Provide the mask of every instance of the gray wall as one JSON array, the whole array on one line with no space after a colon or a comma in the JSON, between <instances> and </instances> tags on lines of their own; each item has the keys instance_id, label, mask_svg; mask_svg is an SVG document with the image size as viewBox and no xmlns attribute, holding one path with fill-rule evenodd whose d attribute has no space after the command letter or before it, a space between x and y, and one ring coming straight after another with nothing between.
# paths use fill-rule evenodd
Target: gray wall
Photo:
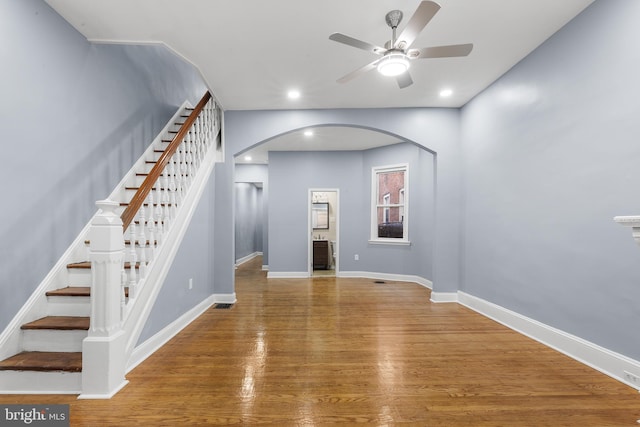
<instances>
[{"instance_id":1,"label":"gray wall","mask_svg":"<svg viewBox=\"0 0 640 427\"><path fill-rule=\"evenodd\" d=\"M190 309L217 292L214 282L213 258L214 236L213 224L214 200L213 188L215 183L210 179L193 216L190 224L151 312L138 340L139 344L153 336ZM190 279L193 287L189 289Z\"/></svg>"},{"instance_id":2,"label":"gray wall","mask_svg":"<svg viewBox=\"0 0 640 427\"><path fill-rule=\"evenodd\" d=\"M232 157L251 147L288 132L315 126L352 126L375 130L397 136L399 140L409 141L434 153L432 165L435 172L434 205L435 227L432 234L433 242L431 278L435 292L457 292L460 282L460 233L462 198L461 188L462 182L460 132L460 110L445 109L403 108L399 109L268 111L225 111L225 144L227 163L217 170L220 176L228 182L232 182ZM233 240L231 207L216 204L216 221L221 220L215 230L219 238L216 244L216 284L228 284L232 287L233 279L232 259L225 263L219 254L226 250L229 258L233 258L233 252L223 243ZM233 193L233 185L223 183L222 178L216 188L216 197L229 200ZM299 261L273 269L271 258L276 255L270 254L269 271L296 271ZM341 255L358 248L341 246ZM270 237L274 240L272 220L270 216ZM349 265L340 265L341 269L351 269ZM341 194L341 216L344 207ZM302 250L306 258L306 245ZM287 227L300 227L293 224Z\"/></svg>"},{"instance_id":3,"label":"gray wall","mask_svg":"<svg viewBox=\"0 0 640 427\"><path fill-rule=\"evenodd\" d=\"M269 216L268 224L270 239L269 251L270 255L269 272L308 272L309 218L309 188L339 188L338 208L340 213L339 222L340 235L339 250L341 254L354 254L367 239L361 215L363 211L363 195L362 152L343 151L345 152L270 152L269 157L269 181L270 185ZM340 269L346 269L342 264L344 255L340 255Z\"/></svg>"},{"instance_id":4,"label":"gray wall","mask_svg":"<svg viewBox=\"0 0 640 427\"><path fill-rule=\"evenodd\" d=\"M363 151L317 152L270 152L269 157L270 202L269 207L269 233L272 237L269 249L271 255L269 267L270 272L307 272L309 188L339 188L339 271L359 271L414 275L432 280L432 248L434 241L434 171L432 154L412 144L402 143L391 146ZM383 245L369 245L371 209L371 173L373 167L389 165L408 162L410 175L409 192L409 226L410 246ZM360 256L358 262L353 258L356 253Z\"/></svg>"},{"instance_id":5,"label":"gray wall","mask_svg":"<svg viewBox=\"0 0 640 427\"><path fill-rule=\"evenodd\" d=\"M637 98L640 93L640 51L635 44L640 38L640 1L608 0L595 3L463 109L462 122L465 162L464 291L638 360L640 355L637 327L640 323L640 250L631 237L630 230L614 223L613 216L640 214L640 198L638 194L640 149L640 105Z\"/></svg>"},{"instance_id":6,"label":"gray wall","mask_svg":"<svg viewBox=\"0 0 640 427\"><path fill-rule=\"evenodd\" d=\"M236 183L252 183L259 186L260 198L261 204L257 207L258 215L256 226L259 234L256 238L258 242L256 251L257 250L262 252L262 259L263 267L268 267L269 259L268 247L269 243L268 228L268 208L269 194L268 171L267 165L259 164L236 164L233 171L234 177Z\"/></svg>"},{"instance_id":7,"label":"gray wall","mask_svg":"<svg viewBox=\"0 0 640 427\"><path fill-rule=\"evenodd\" d=\"M2 59L0 86L0 126L3 131L3 148L12 161L5 161L0 169L0 181L4 183L4 208L0 210L0 330L3 330L95 212L95 201L107 196L186 98L195 104L207 88L194 69L163 48L155 46L134 47L91 44L41 0L0 0Z\"/></svg>"},{"instance_id":8,"label":"gray wall","mask_svg":"<svg viewBox=\"0 0 640 427\"><path fill-rule=\"evenodd\" d=\"M373 167L405 163L409 163L409 204L408 221L410 246L366 245L364 256L360 252L360 262L353 261L353 256L347 256L346 264L351 270L416 275L429 280L433 280L433 257L435 209L435 174L433 154L412 144L406 143L364 151L363 173L365 180L364 190L366 214L358 219L365 222L367 239L370 233L369 222L371 198L371 172Z\"/></svg>"},{"instance_id":9,"label":"gray wall","mask_svg":"<svg viewBox=\"0 0 640 427\"><path fill-rule=\"evenodd\" d=\"M262 190L252 183L237 183L235 185L235 257L236 261L242 258L262 251Z\"/></svg>"}]
</instances>

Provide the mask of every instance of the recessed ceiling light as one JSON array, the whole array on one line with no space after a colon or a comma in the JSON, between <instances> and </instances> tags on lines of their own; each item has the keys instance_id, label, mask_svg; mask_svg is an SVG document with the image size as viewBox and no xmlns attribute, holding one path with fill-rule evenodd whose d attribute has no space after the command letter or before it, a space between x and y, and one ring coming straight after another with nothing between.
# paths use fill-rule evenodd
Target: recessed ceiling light
<instances>
[{"instance_id":1,"label":"recessed ceiling light","mask_svg":"<svg viewBox=\"0 0 640 427\"><path fill-rule=\"evenodd\" d=\"M304 130L304 135L308 137L313 135L313 131L311 130L306 130L305 132Z\"/></svg>"},{"instance_id":2,"label":"recessed ceiling light","mask_svg":"<svg viewBox=\"0 0 640 427\"><path fill-rule=\"evenodd\" d=\"M452 95L453 93L454 92L450 89L444 89L439 92L441 93L439 93L441 97L448 97Z\"/></svg>"},{"instance_id":3,"label":"recessed ceiling light","mask_svg":"<svg viewBox=\"0 0 640 427\"><path fill-rule=\"evenodd\" d=\"M252 159L252 157L248 155L246 156L244 156L244 160L247 161L251 161Z\"/></svg>"},{"instance_id":4,"label":"recessed ceiling light","mask_svg":"<svg viewBox=\"0 0 640 427\"><path fill-rule=\"evenodd\" d=\"M300 91L293 89L291 91L290 89L287 95L290 99L296 99L300 97L301 95Z\"/></svg>"}]
</instances>

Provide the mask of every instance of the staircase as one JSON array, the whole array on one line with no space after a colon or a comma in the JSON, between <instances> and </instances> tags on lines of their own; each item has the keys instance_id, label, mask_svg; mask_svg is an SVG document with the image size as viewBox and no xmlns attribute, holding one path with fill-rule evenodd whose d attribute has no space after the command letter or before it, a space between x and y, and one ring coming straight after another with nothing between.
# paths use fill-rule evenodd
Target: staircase
<instances>
[{"instance_id":1,"label":"staircase","mask_svg":"<svg viewBox=\"0 0 640 427\"><path fill-rule=\"evenodd\" d=\"M220 111L208 92L194 109L186 103L179 110L109 197L110 203L98 203L102 208L80 234L0 337L0 393L61 393L97 395L104 391L87 390L93 383L108 384L106 394L117 391L111 380L83 378L83 367L109 366L110 361L91 360L102 352L86 351L95 341L117 353L116 357L125 367L149 313L214 164L221 157L220 130ZM99 265L106 246L118 262L115 267L116 274L104 275L92 265ZM119 237L113 242L91 242L91 235L97 240L102 238L98 230L108 216ZM122 346L108 347L116 335ZM93 368L93 376L101 376L100 369ZM113 353L104 358L114 358Z\"/></svg>"}]
</instances>

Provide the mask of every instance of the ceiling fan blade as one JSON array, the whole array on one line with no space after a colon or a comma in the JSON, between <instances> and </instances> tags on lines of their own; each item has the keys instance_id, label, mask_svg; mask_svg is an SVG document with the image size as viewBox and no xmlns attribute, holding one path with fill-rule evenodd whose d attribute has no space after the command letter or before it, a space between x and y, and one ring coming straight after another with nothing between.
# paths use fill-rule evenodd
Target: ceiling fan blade
<instances>
[{"instance_id":1,"label":"ceiling fan blade","mask_svg":"<svg viewBox=\"0 0 640 427\"><path fill-rule=\"evenodd\" d=\"M386 49L371 44L354 38L341 33L334 33L329 36L329 39L344 44L380 55L384 53Z\"/></svg>"},{"instance_id":2,"label":"ceiling fan blade","mask_svg":"<svg viewBox=\"0 0 640 427\"><path fill-rule=\"evenodd\" d=\"M465 44L441 46L418 49L411 49L406 53L411 59L427 58L461 57L469 55L473 48L473 44L469 43L470 44Z\"/></svg>"},{"instance_id":3,"label":"ceiling fan blade","mask_svg":"<svg viewBox=\"0 0 640 427\"><path fill-rule=\"evenodd\" d=\"M397 76L396 75L397 82L399 86L401 89L411 85L413 82L412 78L408 70L403 73Z\"/></svg>"},{"instance_id":4,"label":"ceiling fan blade","mask_svg":"<svg viewBox=\"0 0 640 427\"><path fill-rule=\"evenodd\" d=\"M363 74L376 68L379 60L377 60L364 66L349 73L342 77L337 80L338 83L345 83Z\"/></svg>"},{"instance_id":5,"label":"ceiling fan blade","mask_svg":"<svg viewBox=\"0 0 640 427\"><path fill-rule=\"evenodd\" d=\"M409 48L423 29L438 11L440 7L437 3L430 1L422 1L402 32L398 37L395 44L395 47L399 47L405 49Z\"/></svg>"}]
</instances>

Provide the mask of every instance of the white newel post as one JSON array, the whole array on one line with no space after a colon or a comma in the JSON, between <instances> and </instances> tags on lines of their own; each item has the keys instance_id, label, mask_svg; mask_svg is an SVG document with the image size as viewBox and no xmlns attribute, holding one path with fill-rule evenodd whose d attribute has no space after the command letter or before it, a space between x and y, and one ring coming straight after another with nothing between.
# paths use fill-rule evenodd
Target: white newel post
<instances>
[{"instance_id":1,"label":"white newel post","mask_svg":"<svg viewBox=\"0 0 640 427\"><path fill-rule=\"evenodd\" d=\"M95 202L100 211L93 219L90 229L90 254L92 279L91 292L91 316L88 336L83 342L82 394L78 398L109 398L127 384L125 377L126 362L125 357L125 336L122 328L121 307L121 292L122 268L124 257L124 248L123 223L115 211L119 203L109 200Z\"/></svg>"}]
</instances>

